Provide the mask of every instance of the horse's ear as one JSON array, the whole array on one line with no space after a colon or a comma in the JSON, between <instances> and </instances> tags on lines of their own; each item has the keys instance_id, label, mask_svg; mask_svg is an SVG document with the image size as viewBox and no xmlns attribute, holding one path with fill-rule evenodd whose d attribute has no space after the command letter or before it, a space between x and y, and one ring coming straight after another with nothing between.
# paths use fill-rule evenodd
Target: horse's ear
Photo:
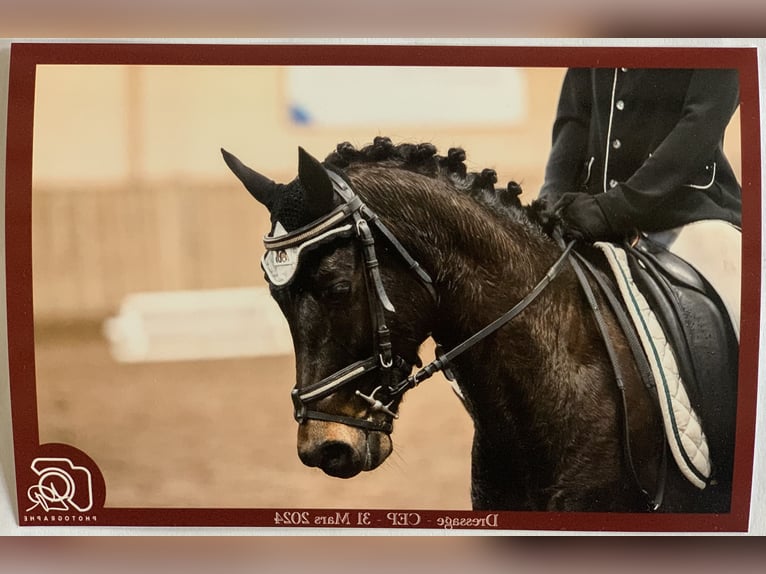
<instances>
[{"instance_id":1,"label":"horse's ear","mask_svg":"<svg viewBox=\"0 0 766 574\"><path fill-rule=\"evenodd\" d=\"M224 160L227 165L243 184L254 198L271 210L278 193L279 186L275 182L264 176L256 172L242 163L237 157L221 148L221 152Z\"/></svg>"},{"instance_id":2,"label":"horse's ear","mask_svg":"<svg viewBox=\"0 0 766 574\"><path fill-rule=\"evenodd\" d=\"M315 220L333 209L333 185L326 171L319 161L299 146L299 167L298 171L299 179L305 191L304 200L309 220Z\"/></svg>"}]
</instances>

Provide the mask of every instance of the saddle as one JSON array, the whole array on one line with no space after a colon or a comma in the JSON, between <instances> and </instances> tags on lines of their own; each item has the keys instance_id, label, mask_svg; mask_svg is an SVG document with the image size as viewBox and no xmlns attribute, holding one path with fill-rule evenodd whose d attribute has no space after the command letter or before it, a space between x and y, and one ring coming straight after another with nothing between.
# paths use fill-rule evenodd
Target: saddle
<instances>
[{"instance_id":1,"label":"saddle","mask_svg":"<svg viewBox=\"0 0 766 574\"><path fill-rule=\"evenodd\" d=\"M595 244L605 257L621 299L621 309L615 309L615 313L623 315L622 326L633 330L628 338L640 341L648 369L642 369L653 379L656 399L662 412L668 444L681 473L700 490L717 483L730 484L733 464L738 370L738 341L722 301L710 284L690 265L658 244L643 236L633 244L619 245L599 242ZM607 296L615 308L614 293ZM608 289L606 282L599 280L602 289ZM626 311L631 320L623 319Z\"/></svg>"}]
</instances>

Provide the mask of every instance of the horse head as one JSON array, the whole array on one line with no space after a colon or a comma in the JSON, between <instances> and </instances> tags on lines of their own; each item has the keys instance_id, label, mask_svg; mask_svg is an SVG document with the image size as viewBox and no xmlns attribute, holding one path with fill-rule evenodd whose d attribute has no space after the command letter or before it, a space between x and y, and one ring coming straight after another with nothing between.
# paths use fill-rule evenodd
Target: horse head
<instances>
[{"instance_id":1,"label":"horse head","mask_svg":"<svg viewBox=\"0 0 766 574\"><path fill-rule=\"evenodd\" d=\"M297 178L287 184L278 184L248 167L223 149L223 159L253 197L269 210L272 227L264 241L267 251L261 262L272 294L289 324L295 352L296 384L292 394L298 426L298 456L308 466L320 467L326 474L346 479L379 466L392 451L391 432L402 394L389 392L406 378L414 365L419 365L418 348L429 332L427 310L434 311L428 290L413 285L419 279L406 263L409 256L393 237L387 237L385 226L367 206L345 173L326 167L300 147Z\"/></svg>"}]
</instances>

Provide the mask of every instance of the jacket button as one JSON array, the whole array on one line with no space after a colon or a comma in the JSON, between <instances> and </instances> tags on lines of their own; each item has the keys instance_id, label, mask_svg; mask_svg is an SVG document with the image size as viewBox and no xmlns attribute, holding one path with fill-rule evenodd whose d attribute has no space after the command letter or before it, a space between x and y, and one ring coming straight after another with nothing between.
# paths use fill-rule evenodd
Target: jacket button
<instances>
[{"instance_id":1,"label":"jacket button","mask_svg":"<svg viewBox=\"0 0 766 574\"><path fill-rule=\"evenodd\" d=\"M615 139L612 143L612 147L615 149L619 149L621 146L622 145L620 140L619 139Z\"/></svg>"},{"instance_id":2,"label":"jacket button","mask_svg":"<svg viewBox=\"0 0 766 574\"><path fill-rule=\"evenodd\" d=\"M609 187L612 188L616 187L618 183L615 179L611 179L609 182Z\"/></svg>"},{"instance_id":3,"label":"jacket button","mask_svg":"<svg viewBox=\"0 0 766 574\"><path fill-rule=\"evenodd\" d=\"M624 67L620 68L621 72L625 73L626 71L627 73L628 69L629 68Z\"/></svg>"},{"instance_id":4,"label":"jacket button","mask_svg":"<svg viewBox=\"0 0 766 574\"><path fill-rule=\"evenodd\" d=\"M615 105L617 109L621 111L624 110L625 104L623 100L618 100Z\"/></svg>"}]
</instances>

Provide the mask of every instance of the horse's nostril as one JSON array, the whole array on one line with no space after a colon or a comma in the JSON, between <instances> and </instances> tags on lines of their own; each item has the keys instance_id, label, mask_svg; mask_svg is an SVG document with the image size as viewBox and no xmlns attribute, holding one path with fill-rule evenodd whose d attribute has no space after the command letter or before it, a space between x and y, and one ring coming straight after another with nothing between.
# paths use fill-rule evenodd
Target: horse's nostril
<instances>
[{"instance_id":1,"label":"horse's nostril","mask_svg":"<svg viewBox=\"0 0 766 574\"><path fill-rule=\"evenodd\" d=\"M355 461L354 452L351 446L342 442L333 441L322 446L319 465L322 470L329 475L341 478L349 478L359 473L362 467Z\"/></svg>"}]
</instances>

